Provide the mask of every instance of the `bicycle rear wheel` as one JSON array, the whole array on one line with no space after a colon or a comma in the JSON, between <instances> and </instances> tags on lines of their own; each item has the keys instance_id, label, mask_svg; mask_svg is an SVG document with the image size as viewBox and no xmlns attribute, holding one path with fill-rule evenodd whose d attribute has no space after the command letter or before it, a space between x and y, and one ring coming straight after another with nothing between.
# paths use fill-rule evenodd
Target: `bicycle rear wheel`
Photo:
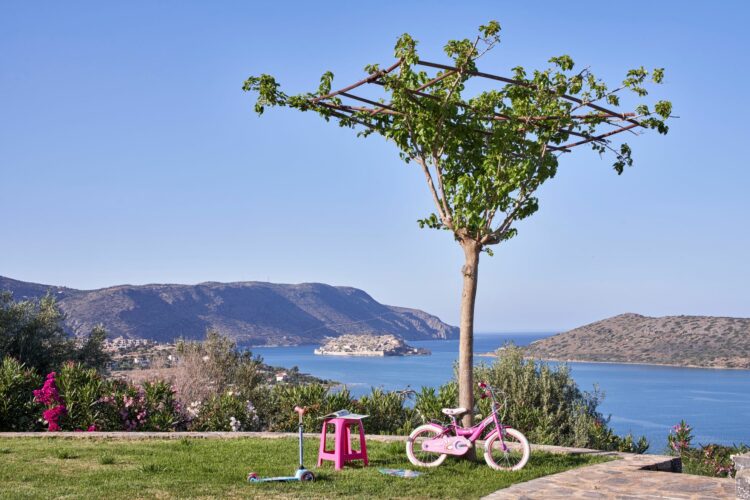
<instances>
[{"instance_id":1,"label":"bicycle rear wheel","mask_svg":"<svg viewBox=\"0 0 750 500\"><path fill-rule=\"evenodd\" d=\"M409 460L413 465L423 467L436 467L443 463L447 455L422 450L422 443L436 437L442 433L443 429L436 425L426 424L416 428L410 435L406 443L406 452Z\"/></svg>"},{"instance_id":2,"label":"bicycle rear wheel","mask_svg":"<svg viewBox=\"0 0 750 500\"><path fill-rule=\"evenodd\" d=\"M505 428L501 440L499 430L494 431L486 440L484 457L487 465L496 470L515 471L522 469L529 460L531 450L527 439L520 431L510 428Z\"/></svg>"}]
</instances>

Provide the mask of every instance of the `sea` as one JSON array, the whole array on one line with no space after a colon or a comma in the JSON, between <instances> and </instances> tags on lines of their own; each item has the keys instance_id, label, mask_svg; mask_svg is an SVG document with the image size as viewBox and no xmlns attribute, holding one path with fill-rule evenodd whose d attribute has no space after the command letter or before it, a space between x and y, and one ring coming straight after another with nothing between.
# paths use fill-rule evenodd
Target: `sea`
<instances>
[{"instance_id":1,"label":"sea","mask_svg":"<svg viewBox=\"0 0 750 500\"><path fill-rule=\"evenodd\" d=\"M670 428L683 419L693 428L694 444L750 444L750 370L701 369L613 363L568 363L573 377L581 390L592 391L596 385L606 395L599 408L604 415L610 417L610 426L619 434L645 435L651 444L648 453L663 453L665 449ZM318 356L313 353L315 346L273 347L251 347L252 353L261 355L269 365L288 367L297 366L301 371L321 378L339 381L357 395L368 393L373 386L389 390L440 385L451 379L458 352L458 340L432 340L428 341L408 341L411 346L429 348L433 353L429 356L383 357L346 357ZM475 353L493 352L507 342L522 346L551 335L551 333L526 333L522 334L475 334ZM493 359L475 356L475 363L490 363Z\"/></svg>"}]
</instances>

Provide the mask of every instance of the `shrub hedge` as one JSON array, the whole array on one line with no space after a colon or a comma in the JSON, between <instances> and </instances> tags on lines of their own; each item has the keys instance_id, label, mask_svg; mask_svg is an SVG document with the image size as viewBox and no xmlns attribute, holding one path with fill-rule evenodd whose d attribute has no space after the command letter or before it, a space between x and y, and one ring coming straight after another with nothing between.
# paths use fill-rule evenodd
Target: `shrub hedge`
<instances>
[{"instance_id":1,"label":"shrub hedge","mask_svg":"<svg viewBox=\"0 0 750 500\"><path fill-rule=\"evenodd\" d=\"M181 348L195 377L212 390L201 391L192 384L183 393L170 381L151 381L138 386L119 380L107 379L95 370L73 362L66 362L59 371L48 374L43 386L39 375L10 358L4 359L0 369L0 431L21 430L40 430L42 424L49 430L165 431L188 430L211 431L296 431L298 422L293 406L307 406L311 409L305 417L305 428L312 432L320 431L322 415L342 409L369 415L365 425L368 433L407 434L418 425L433 420L446 421L440 409L457 405L458 390L455 380L436 388L423 387L411 393L374 389L368 394L356 399L348 389L320 384L267 386L255 370L260 360L247 354L232 355L237 346L213 334L206 345L183 344ZM490 383L505 399L503 410L504 420L525 433L532 442L643 453L649 447L646 440L618 436L608 427L608 420L597 409L603 395L598 391L584 392L577 387L567 367L525 359L520 348L506 346L493 363L477 367L475 378ZM490 400L482 400L477 393L477 415L488 415ZM182 379L190 381L190 373L183 373Z\"/></svg>"}]
</instances>

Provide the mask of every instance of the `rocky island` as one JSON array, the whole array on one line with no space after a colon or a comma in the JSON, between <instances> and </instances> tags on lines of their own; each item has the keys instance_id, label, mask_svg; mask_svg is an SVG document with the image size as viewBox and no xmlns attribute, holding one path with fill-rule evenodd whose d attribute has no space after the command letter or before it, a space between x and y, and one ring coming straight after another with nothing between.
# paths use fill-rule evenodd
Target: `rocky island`
<instances>
[{"instance_id":1,"label":"rocky island","mask_svg":"<svg viewBox=\"0 0 750 500\"><path fill-rule=\"evenodd\" d=\"M314 350L314 354L321 355L344 356L374 356L376 357L391 356L428 355L432 353L427 349L411 347L396 335L357 335L347 334L334 338L330 338L320 347Z\"/></svg>"}]
</instances>

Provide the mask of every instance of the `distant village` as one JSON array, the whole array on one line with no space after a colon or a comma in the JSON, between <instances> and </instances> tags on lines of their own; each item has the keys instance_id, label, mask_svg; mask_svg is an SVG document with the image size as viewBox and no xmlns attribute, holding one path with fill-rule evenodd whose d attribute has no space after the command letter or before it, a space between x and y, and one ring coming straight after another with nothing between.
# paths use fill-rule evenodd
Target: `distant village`
<instances>
[{"instance_id":1,"label":"distant village","mask_svg":"<svg viewBox=\"0 0 750 500\"><path fill-rule=\"evenodd\" d=\"M167 370L175 366L179 361L174 343L161 343L153 340L119 337L104 340L104 351L111 355L111 361L108 369L116 376L123 376L128 372L138 371ZM262 369L266 376L266 380L268 384L288 383L293 384L315 382L322 382L318 378L302 373L295 367L284 369L263 364Z\"/></svg>"}]
</instances>

